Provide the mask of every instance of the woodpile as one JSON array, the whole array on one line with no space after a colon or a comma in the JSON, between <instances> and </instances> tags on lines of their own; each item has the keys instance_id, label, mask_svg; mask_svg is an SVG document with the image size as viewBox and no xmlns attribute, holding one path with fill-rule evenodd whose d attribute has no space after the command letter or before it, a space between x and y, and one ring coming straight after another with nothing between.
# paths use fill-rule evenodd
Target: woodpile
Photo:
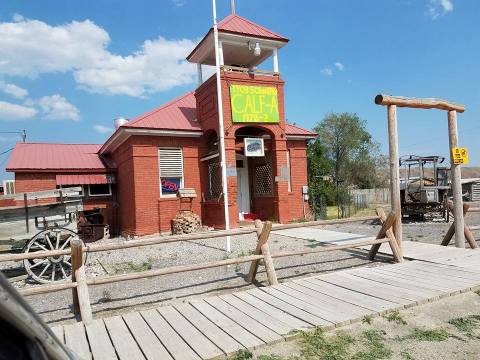
<instances>
[{"instance_id":1,"label":"woodpile","mask_svg":"<svg viewBox=\"0 0 480 360\"><path fill-rule=\"evenodd\" d=\"M173 234L189 234L195 232L201 231L205 231L204 227L202 226L200 216L196 214L191 211L180 211L172 221L172 228Z\"/></svg>"}]
</instances>

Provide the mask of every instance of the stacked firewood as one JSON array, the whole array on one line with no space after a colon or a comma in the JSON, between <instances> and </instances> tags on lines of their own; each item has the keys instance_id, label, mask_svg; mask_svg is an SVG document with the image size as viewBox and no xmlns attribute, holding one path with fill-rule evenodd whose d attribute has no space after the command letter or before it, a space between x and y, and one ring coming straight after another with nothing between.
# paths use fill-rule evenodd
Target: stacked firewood
<instances>
[{"instance_id":1,"label":"stacked firewood","mask_svg":"<svg viewBox=\"0 0 480 360\"><path fill-rule=\"evenodd\" d=\"M204 230L202 226L200 216L196 214L191 211L180 211L173 220L172 228L174 234L187 234L195 232Z\"/></svg>"}]
</instances>

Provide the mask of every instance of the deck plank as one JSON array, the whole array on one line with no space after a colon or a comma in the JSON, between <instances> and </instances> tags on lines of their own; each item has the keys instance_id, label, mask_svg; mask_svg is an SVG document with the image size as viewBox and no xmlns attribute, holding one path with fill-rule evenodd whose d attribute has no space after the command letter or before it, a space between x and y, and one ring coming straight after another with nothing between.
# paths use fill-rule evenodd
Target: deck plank
<instances>
[{"instance_id":1,"label":"deck plank","mask_svg":"<svg viewBox=\"0 0 480 360\"><path fill-rule=\"evenodd\" d=\"M189 346L175 331L161 315L158 311L154 309L142 311L140 313L144 319L174 359L185 360L198 360L200 358Z\"/></svg>"},{"instance_id":2,"label":"deck plank","mask_svg":"<svg viewBox=\"0 0 480 360\"><path fill-rule=\"evenodd\" d=\"M104 323L102 319L96 319L89 324L85 326L92 354L94 360L112 360L117 359L117 355L113 346Z\"/></svg>"},{"instance_id":3,"label":"deck plank","mask_svg":"<svg viewBox=\"0 0 480 360\"><path fill-rule=\"evenodd\" d=\"M188 303L176 305L173 306L200 331L227 355L230 355L244 348L244 347L223 330L208 319L202 314Z\"/></svg>"},{"instance_id":4,"label":"deck plank","mask_svg":"<svg viewBox=\"0 0 480 360\"><path fill-rule=\"evenodd\" d=\"M105 318L104 320L106 327L116 351L118 356L120 360L136 360L145 359L145 358L137 344L134 338L127 327L121 316L114 316L109 318Z\"/></svg>"},{"instance_id":5,"label":"deck plank","mask_svg":"<svg viewBox=\"0 0 480 360\"><path fill-rule=\"evenodd\" d=\"M294 283L310 288L314 290L333 297L365 308L376 312L383 313L388 310L403 307L402 305L376 297L339 286L323 281L321 279L314 277L294 281Z\"/></svg>"},{"instance_id":6,"label":"deck plank","mask_svg":"<svg viewBox=\"0 0 480 360\"><path fill-rule=\"evenodd\" d=\"M84 326L82 322L64 326L65 336L65 342L66 346L70 348L80 359L84 360L88 360L92 359L92 357L89 346Z\"/></svg>"},{"instance_id":7,"label":"deck plank","mask_svg":"<svg viewBox=\"0 0 480 360\"><path fill-rule=\"evenodd\" d=\"M157 309L163 317L178 334L186 341L201 358L206 359L212 358L225 354L218 348L206 337L177 311L171 306L166 307L161 307Z\"/></svg>"},{"instance_id":8,"label":"deck plank","mask_svg":"<svg viewBox=\"0 0 480 360\"><path fill-rule=\"evenodd\" d=\"M293 328L302 330L303 329L307 329L311 327L311 324L301 320L297 317L293 316L286 312L263 301L245 292L239 292L232 295L236 297L267 314L271 317L280 321L287 324Z\"/></svg>"},{"instance_id":9,"label":"deck plank","mask_svg":"<svg viewBox=\"0 0 480 360\"><path fill-rule=\"evenodd\" d=\"M129 329L143 353L148 360L162 359L169 360L173 359L163 345L138 312L134 312L125 314L122 316Z\"/></svg>"},{"instance_id":10,"label":"deck plank","mask_svg":"<svg viewBox=\"0 0 480 360\"><path fill-rule=\"evenodd\" d=\"M206 297L205 301L241 326L247 330L266 343L270 343L278 341L282 339L282 337L273 331L256 320L248 316L230 304L218 297Z\"/></svg>"},{"instance_id":11,"label":"deck plank","mask_svg":"<svg viewBox=\"0 0 480 360\"><path fill-rule=\"evenodd\" d=\"M243 301L236 297L231 294L227 294L225 295L221 295L220 298L225 301L232 306L241 311L245 314L258 321L262 324L278 334L282 335L286 335L291 331L295 329L295 327L289 325L263 312L257 308Z\"/></svg>"},{"instance_id":12,"label":"deck plank","mask_svg":"<svg viewBox=\"0 0 480 360\"><path fill-rule=\"evenodd\" d=\"M65 342L64 327L61 325L57 325L59 326L52 327L51 329L54 334L62 344L65 344Z\"/></svg>"},{"instance_id":13,"label":"deck plank","mask_svg":"<svg viewBox=\"0 0 480 360\"><path fill-rule=\"evenodd\" d=\"M258 338L229 318L206 302L204 301L192 301L189 303L211 321L221 328L226 332L231 335L234 339L247 348L254 348L264 344L262 340Z\"/></svg>"},{"instance_id":14,"label":"deck plank","mask_svg":"<svg viewBox=\"0 0 480 360\"><path fill-rule=\"evenodd\" d=\"M394 294L389 290L376 286L370 282L364 281L362 279L358 279L351 276L352 275L348 276L342 272L343 273L337 273L327 274L317 277L326 282L362 293L383 299L389 301L394 302L400 305L406 305L411 303L411 300L405 299Z\"/></svg>"},{"instance_id":15,"label":"deck plank","mask_svg":"<svg viewBox=\"0 0 480 360\"><path fill-rule=\"evenodd\" d=\"M333 323L326 320L310 313L300 308L282 300L263 291L259 289L253 289L246 292L251 295L252 295L265 302L277 308L314 326L334 327Z\"/></svg>"}]
</instances>

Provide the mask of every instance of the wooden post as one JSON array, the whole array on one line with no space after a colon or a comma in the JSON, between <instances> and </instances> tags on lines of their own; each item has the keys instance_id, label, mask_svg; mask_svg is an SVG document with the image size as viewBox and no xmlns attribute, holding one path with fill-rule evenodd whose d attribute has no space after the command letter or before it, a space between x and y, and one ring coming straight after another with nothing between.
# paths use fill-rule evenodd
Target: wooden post
<instances>
[{"instance_id":1,"label":"wooden post","mask_svg":"<svg viewBox=\"0 0 480 360\"><path fill-rule=\"evenodd\" d=\"M72 282L76 282L76 275L77 271L83 264L83 245L81 239L75 238L70 241L71 251L71 256L72 272L71 276L72 278ZM73 288L72 287L73 306L74 314L76 315L80 314L80 307L78 299L78 292L77 287Z\"/></svg>"},{"instance_id":2,"label":"wooden post","mask_svg":"<svg viewBox=\"0 0 480 360\"><path fill-rule=\"evenodd\" d=\"M269 285L277 285L278 282L272 258L270 252L268 242L268 238L271 231L272 226L272 222L267 222L263 227L261 237L266 237L267 241L264 242L261 247L261 251L264 256L264 263L268 279Z\"/></svg>"},{"instance_id":3,"label":"wooden post","mask_svg":"<svg viewBox=\"0 0 480 360\"><path fill-rule=\"evenodd\" d=\"M389 150L390 180L391 203L392 210L397 216L393 225L393 232L397 241L399 249L402 249L402 226L401 221L402 217L401 212L400 184L399 163L398 136L397 126L396 105L387 105L388 119Z\"/></svg>"},{"instance_id":4,"label":"wooden post","mask_svg":"<svg viewBox=\"0 0 480 360\"><path fill-rule=\"evenodd\" d=\"M26 232L29 233L29 213L28 204L27 193L24 193L24 206L25 216L26 228Z\"/></svg>"},{"instance_id":5,"label":"wooden post","mask_svg":"<svg viewBox=\"0 0 480 360\"><path fill-rule=\"evenodd\" d=\"M257 236L258 240L255 252L255 255L263 254L264 255L262 250L262 246L267 243L272 227L272 223L268 221L264 223L257 219L255 222L255 226L257 230ZM247 277L247 282L252 283L255 279L259 264L259 260L254 260L251 264L248 276ZM267 272L267 277L269 276L268 272L273 270L274 273L273 264L274 263L270 263L267 269L267 262L264 256L264 260ZM269 256L271 260L269 249L264 247L268 253L268 258Z\"/></svg>"},{"instance_id":6,"label":"wooden post","mask_svg":"<svg viewBox=\"0 0 480 360\"><path fill-rule=\"evenodd\" d=\"M455 228L455 246L459 248L465 248L464 224L463 205L461 181L461 166L457 164L454 164L452 149L458 146L457 114L455 110L448 111L448 112L448 123L449 141L450 157L452 180L452 188L454 207L453 211L455 220L454 222Z\"/></svg>"},{"instance_id":7,"label":"wooden post","mask_svg":"<svg viewBox=\"0 0 480 360\"><path fill-rule=\"evenodd\" d=\"M78 297L78 302L80 313L81 318L83 323L86 325L92 322L92 313L89 295L85 272L85 266L82 264L75 272L75 276L77 284L77 288L76 289Z\"/></svg>"}]
</instances>

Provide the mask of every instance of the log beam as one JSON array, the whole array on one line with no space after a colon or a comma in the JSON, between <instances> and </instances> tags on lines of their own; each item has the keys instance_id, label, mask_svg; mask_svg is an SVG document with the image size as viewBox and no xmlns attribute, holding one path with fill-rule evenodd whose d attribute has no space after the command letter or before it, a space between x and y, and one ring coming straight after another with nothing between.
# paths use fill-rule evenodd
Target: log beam
<instances>
[{"instance_id":1,"label":"log beam","mask_svg":"<svg viewBox=\"0 0 480 360\"><path fill-rule=\"evenodd\" d=\"M465 106L460 104L453 103L445 100L433 98L413 98L380 94L375 97L375 104L380 105L387 105L385 106L394 105L400 107L416 108L429 109L437 109L451 111L456 111L462 114L465 110Z\"/></svg>"}]
</instances>

